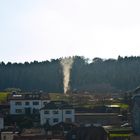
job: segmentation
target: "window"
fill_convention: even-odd
[[[47,109],[46,111],[45,109],[44,114],[49,114],[50,113]]]
[[[22,109],[16,109],[16,113],[22,113]]]
[[[54,118],[53,121],[55,123],[59,122],[58,121],[58,118]]]
[[[30,115],[31,113],[31,109],[32,108],[28,107],[23,110],[25,110],[25,114]]]
[[[6,136],[4,134],[3,139],[6,140]]]
[[[39,105],[39,102],[38,101],[34,101],[33,104],[34,105]]]
[[[15,102],[15,105],[22,105],[22,102]]]
[[[31,98],[34,96],[30,95],[28,96]]]
[[[71,111],[70,110],[66,110],[65,113],[66,114],[71,114]]]
[[[46,120],[46,124],[49,124],[50,123],[50,119],[48,117]]]
[[[33,113],[35,114],[39,114],[39,109],[37,109],[33,108]]]
[[[31,103],[29,102],[25,102],[25,105],[29,105]]]
[[[70,118],[66,118],[65,121],[66,122],[70,123],[71,121],[72,123],[72,119]]]
[[[58,114],[58,110],[54,110],[53,113],[54,114]]]

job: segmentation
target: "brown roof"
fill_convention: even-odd
[[[45,133],[44,129],[38,128],[32,128],[28,129],[24,129],[21,134],[23,136],[30,136],[41,135],[45,135]]]
[[[65,140],[64,136],[51,136],[44,135],[40,136],[14,136],[14,139],[12,140],[53,140],[51,139],[60,140]]]
[[[20,135],[15,135],[13,140],[51,140],[52,138],[58,140],[56,139],[60,140],[64,140],[64,137],[61,135],[47,135],[44,129],[40,128],[33,128],[29,129],[24,129]]]

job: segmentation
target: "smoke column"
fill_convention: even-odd
[[[73,58],[69,57],[70,58],[65,58],[61,60],[61,64],[63,69],[63,79],[64,93],[67,94],[67,92],[70,88],[69,81],[70,83],[70,71],[72,67],[73,62]]]

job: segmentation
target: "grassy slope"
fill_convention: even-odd
[[[57,100],[55,101],[59,100],[63,100],[66,101],[70,98],[68,97],[63,94],[57,93],[50,93],[49,95],[52,101],[53,100]]]
[[[0,103],[2,103],[6,101],[7,100],[7,96],[10,94],[7,92],[0,92]]]

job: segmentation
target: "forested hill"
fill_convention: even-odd
[[[122,91],[122,92],[134,89],[135,88],[140,85],[140,57],[125,57],[123,58],[119,56],[117,60],[113,59],[102,60],[101,58],[94,58],[92,62],[90,63],[89,64],[87,59],[83,57],[76,56],[72,58],[74,59],[73,65],[71,71],[70,82],[71,90],[74,91],[80,91],[103,92],[116,92]],[[6,64],[3,62],[0,63],[0,90],[3,90],[7,88],[19,88],[24,91],[28,91],[41,90],[48,92],[63,92],[63,73],[60,61],[62,59],[58,59],[54,60],[54,59],[50,61],[39,62],[35,61],[30,63],[26,62],[24,64],[18,63],[10,63],[10,62]]]

